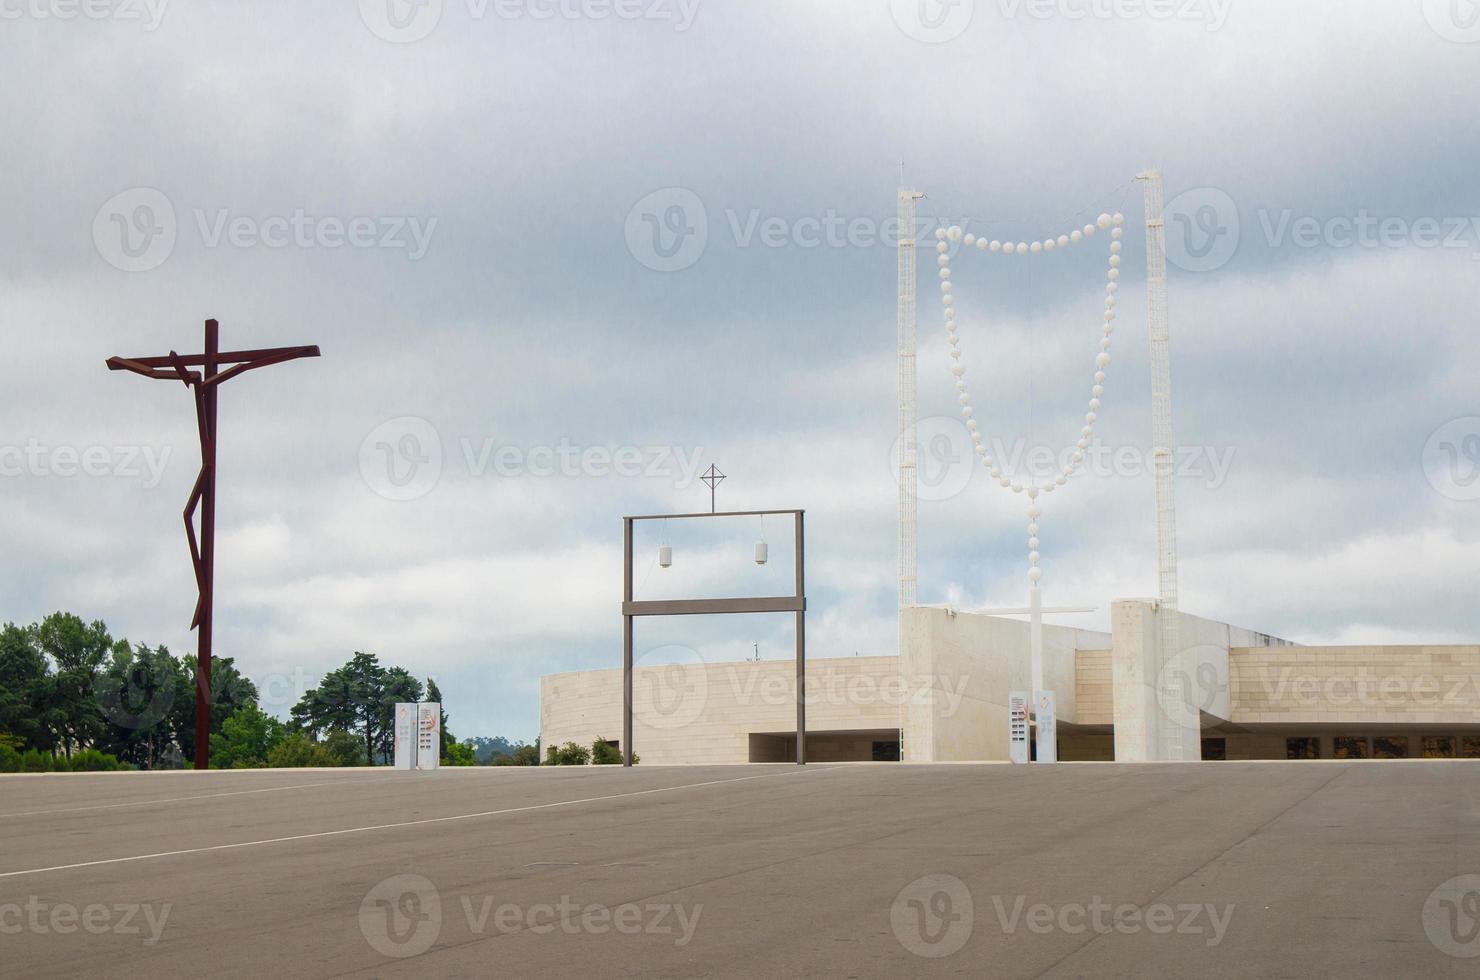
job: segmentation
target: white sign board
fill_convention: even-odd
[[[415,768],[415,741],[413,737],[417,706],[413,703],[396,703],[394,711],[394,768],[408,770]]]
[[[440,718],[441,703],[425,702],[421,703],[399,703],[395,705],[394,725],[394,767],[398,769],[438,769],[441,739]]]
[[[1056,700],[1054,691],[1044,691],[1037,694],[1036,703],[1036,722],[1037,726],[1036,745],[1036,763],[1057,763],[1056,708]]]
[[[1012,690],[1009,694],[1009,759],[1014,764],[1025,764],[1029,762],[1029,695],[1025,692]]]
[[[424,702],[418,705],[418,711],[416,741],[416,769],[433,770],[438,768],[439,764],[441,738],[440,721],[440,703]]]

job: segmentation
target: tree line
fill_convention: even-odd
[[[194,755],[195,660],[192,656],[175,657],[166,647],[113,639],[102,621],[86,622],[71,613],[57,612],[28,627],[9,623],[0,628],[0,772],[122,768],[179,768]],[[377,765],[392,762],[394,748],[393,713],[396,702],[442,701],[434,680],[423,682],[399,666],[383,666],[374,654],[356,652],[346,664],[326,675],[295,704],[286,723],[261,709],[257,686],[237,670],[232,657],[211,658],[210,749],[212,768]],[[443,765],[474,765],[475,747],[455,740],[443,709],[441,757]]]

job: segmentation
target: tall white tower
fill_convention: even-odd
[[[897,314],[898,484],[899,608],[906,609],[917,604],[917,504],[916,359],[917,337],[916,226],[916,202],[924,194],[902,187],[897,192],[898,246]]]
[[[1157,662],[1163,667],[1180,653],[1175,512],[1168,299],[1165,246],[1163,183],[1161,172],[1153,169],[1137,175],[1144,185],[1144,203],[1147,239],[1147,284],[1152,404],[1152,429],[1157,529],[1159,605],[1159,648]],[[1162,710],[1157,735],[1157,758],[1168,760],[1194,761],[1200,759],[1200,730],[1179,724]],[[1180,703],[1187,695],[1183,690],[1162,691],[1162,704]],[[1160,683],[1176,688],[1179,683],[1180,672],[1162,669]]]

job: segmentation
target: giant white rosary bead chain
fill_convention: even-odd
[[[1078,468],[1093,437],[1106,379],[1105,370],[1112,360],[1109,351],[1114,327],[1120,272],[1124,215],[1101,213],[1095,221],[1071,232],[1033,242],[1003,242],[979,237],[954,225],[936,230],[938,264],[947,337],[948,358],[973,451],[1000,486],[1029,496],[1029,580],[1036,586],[1041,579],[1037,496],[1065,485]],[[1098,230],[1109,230],[1111,239],[1107,262],[1106,293],[1099,344],[1089,402],[1080,435],[1060,472],[1043,484],[1019,482],[1005,476],[986,447],[965,377],[967,371],[962,361],[951,280],[951,243],[958,242],[978,250],[1011,255],[1037,255],[1078,243],[1095,235]]]
[[[1063,471],[1065,477],[1073,474],[1092,435],[1100,398],[1103,393],[1104,369],[1110,362],[1110,349],[1118,286],[1123,214],[1100,214],[1097,220],[1071,235],[1058,236],[1066,243],[1080,241],[1103,229],[1111,229],[1112,238],[1107,273],[1107,291],[1100,346],[1095,362],[1097,370],[1091,393],[1091,403],[1082,436]],[[951,258],[948,242],[965,242],[969,237],[980,247],[984,242],[988,251],[995,251],[997,247],[1019,254],[1040,254],[1057,246],[1058,240],[1000,245],[972,235],[955,225],[936,229],[938,260],[942,285],[951,371],[958,380],[957,387],[964,417],[971,419],[975,414],[968,388],[964,383],[965,367],[960,363],[961,353],[951,286]],[[1064,482],[1057,479],[1040,485],[1015,483],[992,472],[999,482],[1019,493],[1029,490],[1049,492]],[[978,455],[990,471],[993,461],[984,448],[979,446]],[[970,426],[974,443],[980,443],[981,436],[976,426]]]

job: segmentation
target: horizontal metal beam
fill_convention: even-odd
[[[200,366],[205,364],[205,354],[172,357],[168,355],[130,358],[110,358],[106,365],[112,370],[134,370],[129,364],[135,364],[150,368],[171,368],[177,363],[189,366]],[[221,352],[214,357],[218,364],[254,361],[269,356],[292,352],[294,357],[314,357],[321,356],[319,348],[314,344],[296,347]]]
[[[803,612],[806,607],[805,597],[783,596],[779,597],[759,597],[704,599],[649,600],[623,602],[622,612],[624,616],[690,615],[743,613],[790,612]]]
[[[173,368],[166,368],[152,367],[140,360],[120,357],[112,357],[105,362],[109,369],[114,371],[125,370],[154,379],[199,382],[201,375],[197,372],[187,372],[182,376],[179,371]]]
[[[648,520],[686,519],[695,518],[730,517],[771,515],[798,515],[803,514],[804,510],[794,509],[781,509],[777,510],[765,510],[671,514],[645,515],[629,516],[622,518],[629,521]]]

